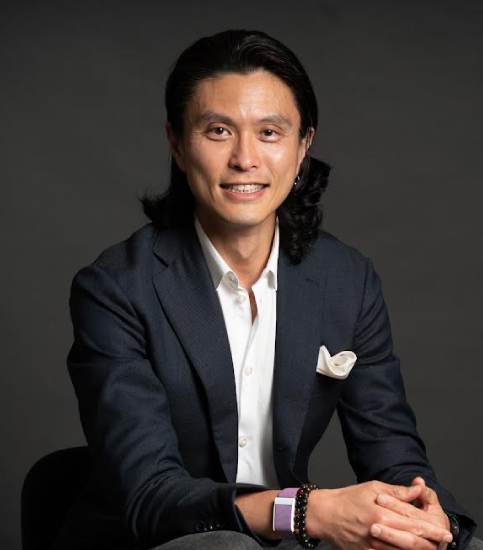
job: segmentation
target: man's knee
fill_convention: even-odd
[[[473,537],[470,542],[467,550],[483,550],[483,541],[475,537]]]
[[[252,538],[244,534],[233,531],[215,531],[188,535],[175,539],[151,550],[224,550],[228,549],[233,550],[260,550],[261,546]]]

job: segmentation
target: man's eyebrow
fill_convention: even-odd
[[[212,111],[205,111],[198,116],[195,120],[195,124],[200,124],[215,121],[221,122],[234,127],[235,123],[232,118],[226,115]],[[261,118],[257,122],[264,123],[273,123],[285,128],[289,129],[292,127],[292,123],[289,119],[284,116],[280,114],[272,114]]]

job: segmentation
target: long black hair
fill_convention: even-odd
[[[316,130],[318,122],[318,111],[316,97],[307,73],[293,52],[283,44],[262,31],[228,30],[198,40],[182,52],[171,71],[166,84],[165,99],[167,118],[176,136],[181,137],[184,131],[183,118],[186,107],[194,92],[197,83],[206,78],[232,72],[243,74],[262,69],[271,72],[282,80],[291,90],[295,98],[301,121],[299,132],[300,140],[305,137],[310,127]],[[319,203],[322,194],[326,189],[330,167],[325,163],[306,154],[301,164],[298,182],[277,210],[280,234],[280,245],[287,253],[291,262],[295,264],[301,261],[318,235],[322,220],[322,211]],[[171,162],[170,185],[163,195],[152,197],[145,195],[141,198],[144,212],[157,226],[164,227],[192,223],[195,201],[184,173],[172,157]]]

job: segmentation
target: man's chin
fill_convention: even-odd
[[[267,209],[250,209],[230,208],[224,209],[220,208],[214,209],[208,210],[198,211],[198,216],[203,226],[207,226],[214,230],[220,230],[227,231],[238,230],[240,231],[266,227],[273,227],[276,215],[276,211],[271,211]]]
[[[270,214],[266,215],[246,216],[229,216],[225,217],[225,226],[235,229],[242,230],[246,230],[267,227],[271,226],[275,218],[274,214]]]

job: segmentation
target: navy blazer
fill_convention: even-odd
[[[216,529],[250,532],[233,500],[241,492],[267,489],[259,485],[236,484],[238,424],[234,374],[228,338],[218,297],[193,226],[176,229],[159,229],[148,223],[125,241],[108,248],[92,264],[78,271],[72,283],[70,304],[75,340],[68,356],[68,368],[78,399],[82,425],[96,465],[89,488],[74,508],[64,530],[64,540],[97,541],[102,548],[148,548],[184,534]],[[414,415],[406,400],[398,359],[393,352],[390,324],[379,278],[368,258],[328,233],[322,231],[309,253],[299,265],[292,265],[282,247],[279,253],[273,411],[273,456],[280,487],[295,486],[307,480],[308,459],[336,410],[339,416],[350,462],[359,482],[375,479],[394,484],[408,484],[419,474],[436,490],[444,508],[462,516],[467,540],[476,525],[438,482],[426,456],[424,445],[417,432]],[[356,352],[357,362],[346,380],[338,380],[316,373],[318,351],[324,344],[332,355],[346,349]]]

